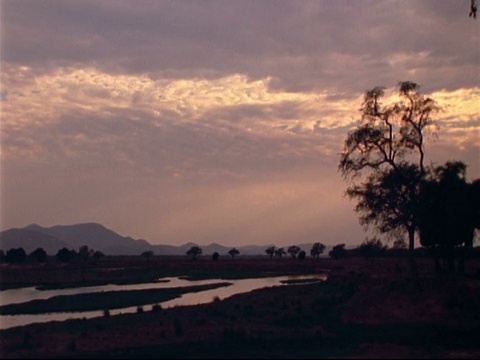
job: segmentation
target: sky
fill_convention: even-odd
[[[450,159],[467,163],[467,180],[480,178],[480,20],[468,17],[470,1],[394,1],[298,0],[86,1],[0,0],[1,52],[1,159],[0,230],[23,227],[35,223],[45,227],[91,222],[99,223],[124,236],[145,239],[152,244],[216,243],[231,246],[275,244],[281,246],[320,241],[328,245],[344,243],[348,246],[358,245],[370,235],[359,224],[354,202],[343,195],[349,184],[338,171],[340,156],[347,133],[359,125],[363,92],[382,85],[393,95],[399,80],[419,83],[421,92],[437,101],[443,111],[433,116],[439,130],[426,141],[426,163],[439,165]]]

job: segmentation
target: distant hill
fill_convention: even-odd
[[[4,250],[5,252],[12,248],[23,248],[26,252],[28,254],[40,247],[44,249],[49,254],[55,254],[60,249],[64,247],[68,247],[68,244],[53,236],[35,230],[25,229],[14,229],[16,228],[4,231],[0,233],[0,249]]]
[[[139,254],[147,250],[151,250],[151,246],[146,240],[135,240],[130,237],[124,237],[98,223],[83,223],[85,224],[65,225],[60,225],[47,228],[42,227],[36,224],[30,225],[23,229],[37,231],[54,237],[67,244],[67,248],[76,250],[81,246],[86,245],[90,248],[101,251],[106,254],[111,255],[128,255]]]
[[[0,249],[6,251],[12,248],[23,247],[28,254],[41,246],[49,255],[54,255],[63,247],[70,249],[78,250],[80,246],[86,245],[91,249],[100,251],[107,255],[139,255],[145,251],[151,250],[157,255],[184,255],[193,246],[201,246],[204,255],[210,255],[217,251],[221,256],[226,255],[231,248],[215,243],[204,245],[191,242],[179,246],[169,245],[153,245],[143,239],[136,239],[122,236],[98,223],[85,223],[70,225],[59,225],[51,227],[43,227],[37,224],[33,224],[21,229],[11,229],[0,232]],[[265,249],[271,245],[248,245],[236,247],[242,255],[265,255]],[[296,244],[309,255],[312,243]],[[332,248],[328,247],[322,256],[328,256],[328,251]],[[283,247],[287,251],[288,246]]]

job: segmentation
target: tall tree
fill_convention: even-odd
[[[79,246],[78,257],[81,259],[86,261],[87,260],[93,255],[94,251],[94,250],[89,248],[88,245],[84,245],[80,247]]]
[[[296,258],[298,253],[302,250],[301,249],[300,247],[296,245],[292,245],[287,248],[287,252],[291,254],[292,258]]]
[[[266,254],[270,256],[271,259],[275,253],[275,246],[269,246],[265,251]]]
[[[285,250],[281,247],[279,249],[278,247],[275,251],[275,255],[281,258],[282,256],[286,254]]]
[[[345,248],[345,244],[343,243],[335,245],[334,245],[332,249],[329,253],[329,256],[334,259],[338,259],[346,256],[347,252],[347,251]]]
[[[6,262],[9,263],[15,264],[24,263],[27,257],[25,250],[21,247],[19,248],[13,248],[9,249],[6,253]]]
[[[358,200],[356,210],[360,215],[360,222],[366,227],[373,226],[381,232],[393,232],[402,229],[408,233],[410,267],[414,280],[418,281],[418,271],[414,257],[415,235],[418,228],[417,214],[419,185],[425,174],[424,160],[425,156],[425,135],[433,123],[431,116],[439,109],[434,100],[424,96],[420,93],[418,84],[410,81],[398,82],[398,92],[399,100],[387,105],[381,104],[386,92],[384,86],[365,91],[364,100],[361,108],[362,118],[361,124],[347,136],[341,156],[339,168],[345,179],[351,179],[352,183],[347,190],[347,195]],[[364,179],[363,183],[357,184],[353,181],[359,177]]]
[[[196,260],[197,257],[202,254],[202,249],[198,246],[193,246],[185,253],[193,259],[191,260]]]
[[[452,272],[456,270],[454,261],[455,251],[458,247],[459,253],[459,271],[464,272],[465,253],[472,247],[475,232],[475,228],[480,228],[479,224],[480,205],[479,190],[480,178],[472,183],[467,183],[466,174],[467,165],[459,161],[449,161],[445,165],[432,168],[422,185],[422,190],[420,194],[421,204],[420,243],[434,250],[436,270],[441,271],[439,256],[447,262],[448,271]]]
[[[313,244],[311,250],[310,249],[310,254],[311,256],[316,258],[319,259],[320,255],[324,252],[325,248],[325,246],[323,243],[317,242]]]
[[[69,262],[76,256],[76,252],[74,250],[70,250],[64,247],[65,248],[60,249],[55,256],[59,261],[64,262],[64,263]]]
[[[42,263],[44,263],[45,262],[47,258],[47,254],[45,250],[43,248],[39,247],[28,255],[28,259],[29,258],[35,262]]]
[[[238,249],[234,248],[232,248],[232,249],[228,251],[228,253],[231,257],[233,260],[235,257],[235,256],[240,254],[240,251]]]
[[[387,246],[383,244],[381,240],[375,237],[371,239],[366,239],[358,248],[358,253],[362,256],[366,258],[370,258],[383,256],[386,252],[387,248]]]
[[[145,258],[146,262],[146,267],[148,268],[150,265],[150,260],[153,256],[154,255],[154,251],[150,250],[145,250],[147,251],[142,252],[140,256],[144,258]]]

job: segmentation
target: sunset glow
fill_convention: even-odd
[[[454,158],[468,164],[468,179],[480,178],[480,89],[478,21],[468,21],[456,2],[389,2],[396,10],[391,12],[384,2],[369,1],[367,6],[344,2],[294,2],[281,0],[273,2],[260,1],[230,2],[107,1],[89,2],[2,1],[1,114],[1,230],[37,223],[43,226],[89,222],[98,222],[125,236],[145,239],[153,244],[220,243],[225,245],[274,244],[281,246],[310,242],[359,244],[366,236],[353,210],[355,204],[343,198],[346,184],[337,171],[339,155],[348,132],[358,124],[364,90],[385,85],[391,92],[400,80],[410,80],[420,84],[422,93],[435,100],[442,110],[434,116],[439,131],[427,143],[427,160],[437,164]]]

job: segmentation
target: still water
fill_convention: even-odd
[[[38,290],[32,287],[0,291],[0,305],[19,303],[40,299],[47,299],[54,296],[63,295],[70,295],[108,291],[134,290],[168,288],[198,285],[204,285],[227,281],[233,285],[194,293],[187,293],[177,298],[159,303],[163,309],[177,306],[196,305],[212,302],[215,298],[224,299],[233,295],[267,287],[286,285],[282,281],[302,279],[306,279],[322,281],[326,279],[326,275],[322,274],[314,275],[288,276],[233,280],[213,279],[192,281],[174,277],[160,279],[161,282],[124,285],[110,285],[48,290]],[[63,321],[69,319],[98,317],[103,315],[103,310],[84,312],[71,312],[19,315],[0,315],[0,330],[34,323],[53,321]],[[110,310],[111,315],[137,312],[137,306]],[[145,311],[150,311],[149,306],[142,306]]]

